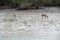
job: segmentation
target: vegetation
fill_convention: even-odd
[[[0,0],[0,5],[7,5],[18,4],[26,2],[29,3],[38,3],[40,5],[46,5],[51,4],[60,5],[60,0]]]

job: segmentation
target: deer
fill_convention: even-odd
[[[48,18],[47,14],[43,13],[41,13],[42,19],[43,17]]]
[[[15,13],[11,14],[15,17],[16,17],[16,14]]]

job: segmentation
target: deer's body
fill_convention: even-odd
[[[44,13],[41,14],[42,18],[44,17],[47,18],[49,17]]]
[[[17,14],[13,13],[13,16],[16,17],[16,15]]]

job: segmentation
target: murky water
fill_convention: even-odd
[[[8,9],[0,10],[0,40],[60,40],[60,8],[52,7],[47,7],[49,8],[45,7],[47,8],[36,10],[27,10],[23,11],[25,10],[19,11],[12,9]],[[48,15],[48,19],[46,18],[42,19],[41,14],[41,12],[43,12],[47,14]],[[15,13],[16,15],[16,17],[12,14]]]

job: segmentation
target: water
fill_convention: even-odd
[[[41,9],[37,10],[27,10],[23,11],[25,10],[19,11],[12,9],[8,9],[0,10],[0,40],[60,40],[60,9],[55,7],[44,7],[46,8],[39,10]],[[41,12],[43,12],[47,14],[48,15],[48,19],[46,18],[42,19],[41,14]],[[14,16],[13,15],[14,12],[16,15],[16,17]]]

